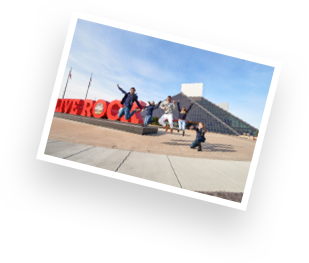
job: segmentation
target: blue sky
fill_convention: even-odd
[[[147,101],[152,100],[156,102],[164,99],[169,95],[175,95],[181,92],[181,83],[203,83],[203,96],[214,103],[229,102],[229,111],[255,127],[259,129],[273,73],[274,68],[244,60],[151,37],[79,19],[75,31],[59,96],[62,96],[70,67],[72,67],[72,78],[69,82],[65,98],[85,98],[86,92],[91,72],[93,75],[93,80],[88,95],[88,99],[104,99],[109,101],[122,98],[122,94],[117,88],[117,83],[125,90],[129,91],[130,87],[135,86],[140,100]]]

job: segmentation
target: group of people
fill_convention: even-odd
[[[164,114],[160,117],[159,122],[165,129],[166,133],[170,127],[170,133],[173,134],[173,111],[176,110],[176,102],[174,99],[172,102],[172,97],[168,96],[166,100],[162,102],[160,101],[156,105],[154,101],[150,102],[148,101],[149,105],[143,108],[138,101],[138,97],[135,91],[136,91],[134,87],[131,88],[129,93],[125,91],[117,84],[118,89],[125,94],[121,102],[123,106],[119,111],[118,116],[120,119],[124,114],[126,120],[130,119],[135,113],[144,109],[147,110],[143,126],[148,126],[152,118],[153,111],[159,107],[164,110]],[[198,151],[202,151],[201,143],[206,141],[205,134],[207,131],[203,123],[199,122],[197,127],[195,128],[196,132],[196,138],[191,145],[190,148],[194,149],[194,148],[198,147]],[[177,103],[177,108],[179,112],[178,129],[178,133],[181,129],[183,137],[185,134],[186,118],[188,113],[193,105],[193,101],[187,110],[185,107],[180,108],[179,101]],[[136,109],[131,112],[134,101],[140,109]],[[168,124],[165,123],[165,120],[168,120]]]

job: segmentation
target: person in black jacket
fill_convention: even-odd
[[[179,103],[179,99],[177,103],[179,114],[178,126],[179,124],[178,133],[181,128],[183,131],[183,137],[185,133],[186,120],[185,122],[185,120],[187,116],[188,112],[189,112],[193,105],[193,102],[191,102],[191,103],[188,109],[187,110],[184,106],[181,110]]]
[[[205,139],[205,134],[207,131],[203,123],[201,122],[199,123],[197,128],[195,128],[196,132],[196,138],[194,142],[192,143],[190,147],[193,149],[197,146],[198,146],[198,151],[202,151],[201,144],[203,142],[205,142],[206,138]]]
[[[161,102],[160,100],[156,106],[153,100],[151,103],[149,102],[148,101],[149,105],[144,108],[145,109],[147,109],[147,111],[144,121],[144,126],[148,126],[152,118],[153,111],[158,108],[161,103]]]
[[[122,100],[121,103],[124,107],[119,110],[118,117],[121,118],[124,114],[126,120],[130,119],[136,112],[142,110],[142,107],[138,101],[138,97],[135,93],[135,89],[133,86],[130,90],[130,92],[127,92],[120,88],[119,84],[117,84],[118,89],[123,93],[125,94],[125,95]],[[135,109],[135,110],[131,112],[131,109],[135,101],[140,109]]]

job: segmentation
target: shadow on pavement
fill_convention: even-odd
[[[236,152],[231,144],[218,144],[202,143],[202,147],[203,151],[208,152]],[[169,142],[162,142],[162,144],[164,144],[174,146],[186,146],[190,147],[193,141],[191,140],[177,140],[173,139]]]

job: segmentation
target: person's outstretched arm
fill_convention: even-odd
[[[148,102],[149,104],[148,105],[144,107],[144,109],[148,109],[151,105],[149,101]]]
[[[189,112],[193,105],[193,102],[191,102],[191,103],[188,109],[187,110],[187,114]]]
[[[122,89],[119,85],[118,83],[117,86],[118,88],[122,93],[127,94],[127,92]]]
[[[178,111],[181,112],[179,101],[177,101]]]
[[[173,100],[172,110],[175,110],[176,108],[176,102],[177,101]]]
[[[160,100],[156,106],[156,109],[158,109],[159,105],[160,107],[161,102]]]
[[[135,99],[135,101],[138,106],[141,110],[143,109],[138,100],[138,96],[136,96]]]

